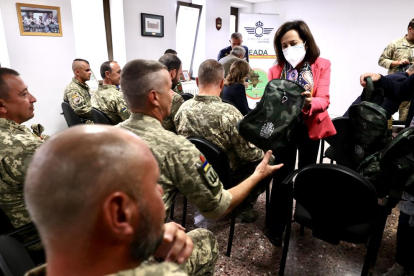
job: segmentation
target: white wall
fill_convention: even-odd
[[[362,91],[359,81],[359,76],[366,72],[377,72],[385,75],[388,71],[378,65],[378,59],[385,47],[393,40],[405,35],[409,21],[413,18],[414,0],[400,0],[396,1],[380,0],[351,0],[343,1],[321,0],[315,1],[297,0],[253,4],[253,13],[271,13],[280,14],[280,23],[282,24],[287,21],[300,19],[305,21],[309,26],[321,51],[321,56],[330,60],[332,64],[331,83],[330,91],[331,95],[331,104],[329,108],[329,114],[342,115],[348,107]]]
[[[10,63],[8,51],[6,41],[5,35],[3,22],[2,17],[1,8],[0,11],[0,63],[2,67],[10,67]]]
[[[104,18],[103,8],[103,4],[102,0],[71,0],[74,33],[75,37],[76,54],[76,58],[80,58],[88,60],[96,78],[100,80],[102,78],[100,75],[100,67],[103,62],[108,60],[108,56]]]
[[[157,60],[163,55],[166,49],[170,48],[175,49],[175,42],[176,36],[175,32],[176,22],[176,0],[142,0],[138,1],[134,0],[124,0],[123,3],[124,7],[125,37],[126,57],[127,61],[139,58]],[[141,36],[141,13],[154,14],[164,16],[164,38]]]
[[[110,0],[110,12],[111,20],[112,40],[114,60],[117,61],[121,68],[126,64],[126,60],[125,37],[125,29],[123,9],[123,1],[115,0]]]
[[[61,25],[63,32],[63,37],[31,36],[21,36],[17,19],[16,2],[22,1],[8,0],[0,0],[0,8],[2,12],[5,34],[10,60],[10,67],[16,70],[20,73],[22,78],[29,87],[29,91],[38,99],[35,105],[35,117],[25,124],[28,125],[35,123],[40,123],[45,126],[47,134],[52,134],[67,127],[66,123],[61,113],[61,103],[63,100],[63,92],[65,87],[70,81],[73,74],[71,70],[71,65],[72,61],[75,56],[75,49],[71,5],[69,0],[24,0],[25,3],[39,4],[60,7],[61,15]]]

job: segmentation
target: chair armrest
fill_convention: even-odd
[[[292,179],[295,177],[299,170],[295,170],[293,171],[286,177],[282,183],[284,185],[286,185],[290,183],[291,181],[292,183]]]

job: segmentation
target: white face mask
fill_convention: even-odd
[[[286,60],[287,61],[291,64],[293,68],[296,68],[297,65],[302,62],[306,54],[305,45],[306,42],[302,44],[298,44],[294,46],[293,46],[283,49],[283,53]]]

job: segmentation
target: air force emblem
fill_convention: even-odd
[[[248,34],[253,34],[257,37],[262,37],[263,35],[267,35],[271,33],[274,28],[263,28],[264,24],[260,21],[258,21],[255,25],[257,26],[255,27],[245,27],[245,31],[246,30]]]

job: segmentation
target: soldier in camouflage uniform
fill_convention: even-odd
[[[196,79],[199,89],[199,94],[192,99],[184,103],[175,117],[175,122],[178,134],[188,137],[202,137],[220,147],[227,156],[236,182],[240,182],[249,176],[253,172],[256,165],[263,157],[263,151],[245,140],[238,132],[236,128],[236,123],[244,117],[237,108],[232,105],[222,102],[219,96],[224,84],[224,68],[220,63],[214,60],[207,60],[200,65],[198,78]],[[246,222],[251,222],[257,219],[258,214],[253,210],[253,206],[256,201],[258,196],[265,190],[271,179],[267,179],[250,194],[246,201],[247,207],[246,213],[241,214]]]
[[[172,84],[172,89],[176,88],[179,83],[181,86],[180,79],[179,79],[182,72],[182,65],[181,61],[175,54],[167,53],[162,56],[158,61],[166,66],[171,78]],[[165,129],[176,133],[174,122],[174,117],[180,107],[184,102],[184,100],[179,93],[174,92],[172,103],[171,111],[169,115],[163,120],[162,125]]]
[[[73,110],[81,117],[81,121],[88,124],[93,124],[92,118],[91,107],[92,109],[91,101],[91,97],[89,91],[89,87],[86,83],[86,81],[90,80],[91,72],[90,66],[88,61],[81,59],[75,59],[72,65],[72,69],[74,73],[74,77],[69,85],[65,89],[63,99],[64,101],[69,103]]]
[[[189,275],[182,269],[188,258],[194,258],[208,269],[214,268],[215,259],[210,263],[213,254],[217,255],[217,242],[207,230],[190,232],[187,236],[181,226],[173,222],[164,224],[165,214],[163,208],[162,189],[157,183],[159,172],[156,160],[149,149],[140,138],[123,129],[100,125],[82,125],[67,129],[48,140],[36,153],[28,170],[24,191],[28,209],[44,242],[48,261],[46,265],[29,272],[27,275],[141,275],[145,276],[156,275]],[[201,275],[210,275],[203,271],[204,267],[193,267]],[[207,245],[203,240],[209,238],[213,243]],[[194,244],[198,255],[192,255]]]
[[[383,67],[388,69],[388,74],[392,74],[398,72],[404,72],[410,64],[413,64],[414,60],[414,19],[412,19],[408,26],[408,33],[403,37],[395,40],[390,43],[384,50],[379,59],[378,64]],[[399,108],[399,120],[404,121],[406,120],[410,106],[410,101],[406,101],[402,102]]]
[[[117,87],[120,83],[121,68],[116,61],[106,61],[101,65],[100,72],[101,76],[103,79],[103,85],[100,85],[98,89],[92,97],[92,107],[96,108],[108,116],[108,117],[114,125],[124,121],[129,118],[130,114],[125,101],[122,94]]]
[[[27,168],[30,160],[35,152],[43,143],[47,136],[42,134],[44,128],[40,125],[32,125],[33,133],[23,124],[34,116],[34,109],[33,105],[36,100],[29,92],[26,85],[20,77],[18,72],[7,68],[0,68],[0,107],[0,146],[0,207],[8,217],[13,227],[17,228],[32,222],[25,205],[23,193],[23,185],[26,175]],[[23,242],[29,238],[37,237],[38,234],[28,233],[22,239]]]

